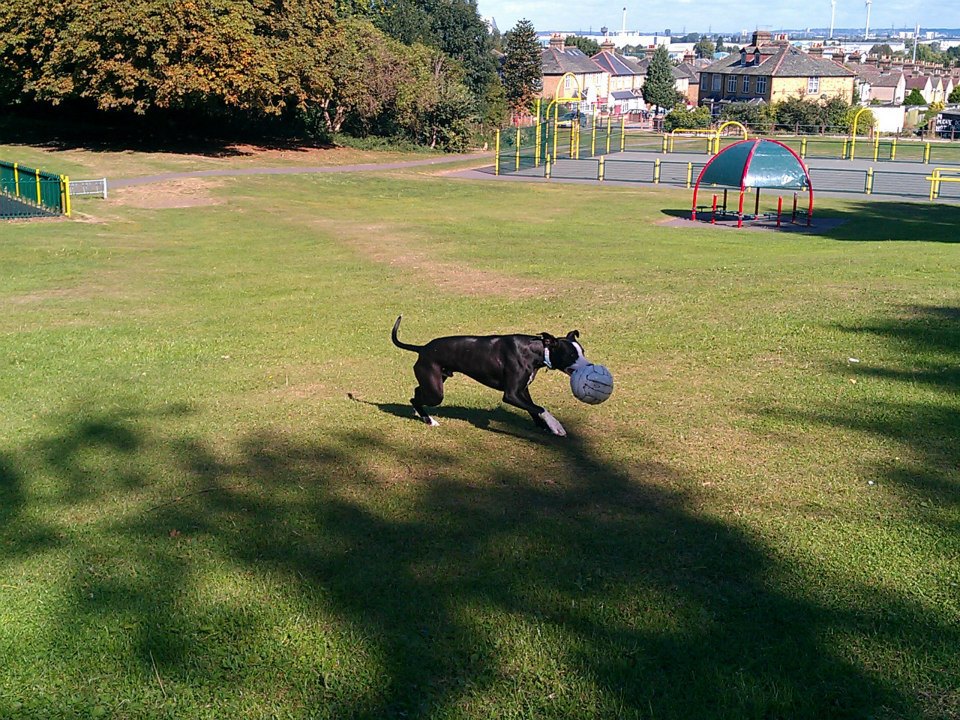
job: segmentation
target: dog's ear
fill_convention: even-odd
[[[540,333],[540,337],[543,341],[545,345],[553,345],[557,343],[557,339],[549,333],[543,332]]]
[[[580,334],[578,330],[571,330],[566,336],[567,339],[573,341],[577,339],[577,337],[578,339]]]

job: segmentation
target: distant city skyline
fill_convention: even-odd
[[[623,8],[626,7],[626,28],[628,32],[664,32],[667,28],[675,35],[692,32],[734,33],[743,30],[764,29],[774,31],[782,29],[829,28],[831,21],[831,0],[816,0],[812,2],[776,0],[760,3],[737,0],[653,0],[649,2],[584,0],[576,3],[558,3],[554,0],[477,0],[480,15],[494,18],[501,33],[509,30],[521,19],[530,19],[537,31],[560,30],[577,30],[599,32],[605,25],[611,33],[620,32],[623,22]],[[921,28],[960,28],[960,2],[956,0],[873,0],[870,13],[870,35],[888,33],[892,27],[901,30],[920,24]],[[837,0],[834,28],[864,28],[866,20],[866,6],[864,0]]]

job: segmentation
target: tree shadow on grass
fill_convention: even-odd
[[[117,716],[173,715],[205,706],[215,714],[265,714],[273,707],[292,717],[369,718],[509,717],[920,717],[923,706],[909,683],[853,659],[852,647],[898,652],[905,662],[922,663],[931,641],[960,644],[960,631],[911,601],[878,587],[855,588],[856,602],[813,591],[756,538],[699,510],[694,479],[654,460],[619,465],[576,436],[537,448],[537,467],[519,466],[512,453],[529,448],[529,439],[504,437],[501,455],[472,457],[456,447],[429,450],[370,431],[337,431],[313,440],[262,430],[249,432],[236,447],[224,448],[190,434],[173,414],[158,418],[134,409],[124,414],[74,414],[46,439],[14,450],[2,466],[0,493],[9,502],[0,531],[0,567],[20,558],[19,533],[43,517],[56,517],[57,555],[65,563],[62,587],[44,589],[42,618],[11,662],[21,669],[34,656],[45,663],[48,683],[16,698],[7,683],[0,684],[0,716],[46,717],[66,709],[84,716],[100,707]],[[83,684],[95,662],[98,683]]]
[[[265,127],[237,128],[228,129],[212,120],[202,127],[187,115],[175,115],[166,117],[159,113],[147,118],[125,113],[99,114],[95,117],[79,115],[69,110],[57,111],[46,107],[36,110],[21,107],[0,117],[0,133],[5,144],[26,145],[60,151],[81,149],[96,152],[134,151],[138,152],[187,154],[218,158],[236,157],[251,154],[243,145],[250,144],[265,150],[282,150],[291,152],[332,147],[328,144],[310,141],[296,137],[283,137],[283,132],[271,132]]]
[[[956,232],[960,224],[960,205],[922,202],[899,202],[853,201],[843,210],[831,208],[823,212],[829,217],[843,217],[846,221],[840,226],[823,233],[825,237],[845,241],[907,241],[953,243],[960,242],[960,235]]]

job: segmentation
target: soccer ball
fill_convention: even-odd
[[[589,364],[575,371],[571,377],[571,390],[577,399],[588,404],[600,404],[609,398],[613,391],[613,377],[607,368],[601,365]]]

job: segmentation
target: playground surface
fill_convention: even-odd
[[[867,159],[846,160],[825,158],[805,158],[816,194],[848,195],[857,194],[871,200],[883,200],[913,198],[920,200],[929,198],[931,184],[927,179],[935,168],[921,162],[899,161],[874,162]],[[608,154],[604,159],[604,182],[613,182],[654,184],[654,172],[659,174],[659,184],[675,186],[687,186],[688,180],[695,181],[698,174],[711,157],[703,153],[663,153],[628,151]],[[577,180],[597,182],[599,162],[597,158],[561,159],[551,165],[551,180]],[[939,199],[944,202],[960,203],[960,183],[943,184]],[[544,166],[512,171],[509,176],[544,179]],[[490,175],[495,173],[492,165],[480,172]],[[871,193],[865,192],[869,181]]]

